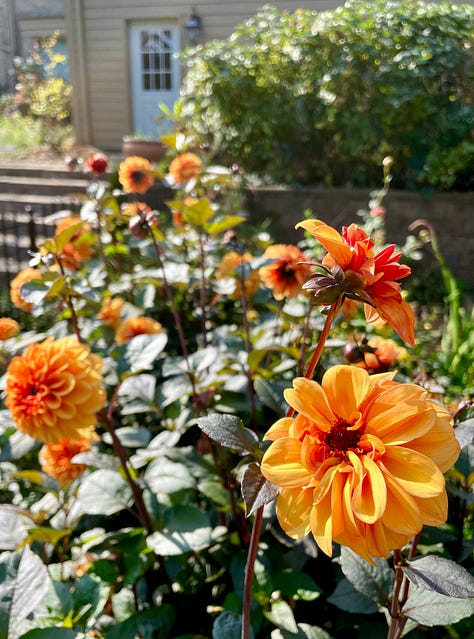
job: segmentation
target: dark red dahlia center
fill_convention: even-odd
[[[356,449],[360,438],[360,433],[355,430],[348,430],[348,427],[352,425],[343,423],[335,426],[325,435],[325,443],[331,450],[332,454],[344,454],[347,450]]]

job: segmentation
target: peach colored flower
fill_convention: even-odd
[[[132,202],[124,203],[121,207],[121,212],[128,217],[131,217],[139,215],[142,213],[150,213],[152,210],[150,206],[144,202],[138,201],[136,202]]]
[[[16,320],[6,317],[0,317],[0,341],[3,341],[15,336],[20,330],[20,325]]]
[[[17,276],[10,282],[10,298],[14,305],[18,308],[25,311],[30,312],[33,310],[33,304],[24,300],[20,292],[22,286],[34,279],[41,279],[41,273],[39,269],[29,267],[19,272]]]
[[[72,337],[65,337],[56,340],[49,338],[41,343],[30,344],[23,355],[13,357],[7,369],[6,392],[6,407],[10,409],[12,417],[19,430],[46,444],[64,439],[79,439],[83,437],[91,437],[97,420],[96,413],[103,408],[106,400],[106,393],[102,386],[102,359],[91,353],[89,348]]]
[[[188,152],[180,155],[173,159],[169,167],[169,172],[175,184],[180,185],[185,183],[191,179],[196,177],[200,174],[202,167],[202,163],[199,157],[192,153]]]
[[[149,317],[143,316],[134,316],[126,319],[119,324],[116,330],[115,337],[115,342],[120,345],[128,341],[137,335],[146,334],[155,334],[163,332],[163,328],[161,324]]]
[[[117,327],[121,321],[121,313],[126,301],[120,297],[108,297],[103,300],[101,308],[97,316],[99,320],[103,321],[107,325],[113,328]]]
[[[118,179],[121,184],[124,191],[128,193],[135,193],[142,194],[149,190],[154,183],[155,179],[151,172],[152,168],[150,162],[145,158],[138,156],[130,156],[119,165]]]
[[[443,475],[458,458],[460,447],[455,438],[449,411],[428,399],[426,390],[414,384],[403,384],[393,381],[394,372],[369,375],[367,371],[353,366],[339,365],[329,369],[320,383],[304,378],[296,378],[284,394],[286,400],[299,414],[278,420],[268,431],[265,438],[273,441],[262,460],[261,472],[271,482],[282,488],[277,499],[277,516],[284,531],[292,538],[300,538],[311,532],[321,549],[328,555],[332,555],[332,541],[347,546],[370,562],[372,557],[386,557],[389,551],[404,546],[424,525],[439,526],[447,519],[447,497]]]
[[[45,473],[56,479],[59,485],[64,488],[83,473],[87,469],[87,465],[72,462],[72,458],[79,453],[89,451],[91,447],[91,442],[89,438],[82,438],[79,440],[72,440],[62,439],[56,443],[50,443],[42,448],[39,456],[42,468]]]
[[[367,343],[363,350],[363,361],[356,365],[362,367],[371,372],[384,372],[388,370],[402,359],[407,357],[407,352],[405,348],[399,346],[394,340],[381,338],[383,337],[373,336]]]
[[[293,298],[302,292],[302,286],[307,280],[312,271],[312,267],[307,264],[301,264],[310,260],[297,246],[289,244],[275,244],[267,248],[263,255],[263,259],[270,259],[274,260],[272,263],[265,265],[259,269],[259,275],[261,280],[267,287],[271,289],[276,300],[281,300],[285,298]]]
[[[216,279],[235,278],[235,287],[231,296],[234,299],[240,299],[242,294],[242,286],[244,290],[246,297],[251,297],[256,293],[260,286],[260,278],[258,270],[251,270],[249,273],[247,269],[244,269],[244,277],[242,282],[242,264],[252,260],[252,255],[248,253],[242,255],[235,251],[229,251],[222,259],[218,265],[215,273]]]
[[[328,252],[322,261],[327,270],[326,274],[314,276],[304,287],[314,291],[316,302],[329,303],[346,296],[363,302],[367,321],[371,323],[381,318],[390,324],[399,335],[410,345],[414,345],[414,328],[415,320],[413,311],[408,303],[403,300],[399,280],[409,276],[411,268],[398,262],[402,254],[395,251],[395,245],[389,245],[374,254],[373,248],[374,244],[364,230],[355,224],[342,228],[342,235],[320,220],[306,220],[296,225],[303,227],[313,235]]]
[[[63,266],[72,270],[78,270],[84,261],[90,258],[93,254],[91,246],[93,239],[91,235],[91,225],[85,222],[77,215],[63,217],[58,223],[56,227],[55,236],[57,236],[67,229],[77,225],[80,225],[71,237],[70,241],[65,244],[60,253],[61,262]]]

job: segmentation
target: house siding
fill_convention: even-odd
[[[132,132],[132,111],[129,76],[130,70],[129,61],[128,32],[131,22],[156,19],[173,21],[180,29],[180,47],[185,48],[183,26],[193,9],[191,4],[177,0],[172,4],[160,4],[153,0],[143,0],[131,7],[129,0],[71,0],[65,4],[67,8],[74,8],[73,20],[69,15],[68,28],[75,29],[79,23],[83,36],[83,52],[84,60],[83,85],[78,84],[73,61],[71,56],[71,72],[76,93],[80,90],[80,95],[76,96],[82,103],[82,108],[75,103],[72,110],[80,114],[75,123],[79,143],[92,144],[108,152],[120,149],[122,135]],[[208,0],[196,7],[203,23],[202,41],[228,37],[238,24],[254,16],[261,5],[245,0],[237,3],[233,0]],[[306,2],[289,0],[285,2],[273,2],[272,6],[285,10],[293,11],[298,8],[320,10],[333,8],[343,3],[326,0]]]

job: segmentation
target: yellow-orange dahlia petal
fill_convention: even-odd
[[[319,502],[317,507],[313,507],[310,514],[310,521],[311,531],[316,542],[323,552],[328,556],[332,556],[332,507],[331,492],[328,492],[324,498]]]
[[[354,367],[342,365],[337,365],[330,368],[323,377],[321,385],[333,413],[337,414],[340,418],[349,420],[361,404],[368,392],[369,388],[369,377],[364,370]],[[342,387],[345,391],[341,392]]]
[[[364,470],[361,480],[355,487],[352,497],[352,508],[356,517],[365,523],[371,524],[381,518],[385,510],[387,501],[387,490],[384,476],[376,463],[368,456],[362,456],[361,460]],[[353,453],[349,452],[350,458],[355,456]]]
[[[435,526],[439,526],[445,522],[446,522],[448,510],[448,499],[446,491],[443,491],[440,495],[425,499],[418,499],[417,502],[423,521],[426,525]]]
[[[290,538],[297,539],[302,538],[308,534],[310,530],[310,515],[312,508],[312,489],[301,490],[298,488],[283,488],[278,496],[276,506],[276,514],[281,527]]]
[[[293,425],[293,418],[289,418],[285,417],[278,420],[269,428],[264,437],[265,440],[270,440],[274,441],[283,437],[288,437],[290,427]]]
[[[328,402],[326,395],[321,386],[312,380],[304,378],[297,378],[293,380],[293,389],[286,389],[284,392],[285,399],[295,410],[318,423],[318,427],[322,430],[329,430],[331,424],[334,420],[334,415]]]
[[[297,224],[295,228],[303,228],[311,233],[316,240],[324,247],[343,269],[349,265],[352,259],[352,253],[349,247],[344,242],[343,238],[334,228],[319,220],[305,220]]]
[[[454,436],[453,421],[448,409],[441,405],[434,402],[430,403],[436,415],[436,420],[431,430],[427,433],[409,442],[410,449],[415,450],[430,458],[439,468],[443,473],[449,470],[457,460],[460,452],[460,444]]]
[[[301,457],[301,443],[291,438],[284,438],[276,440],[265,453],[262,460],[261,466],[262,472],[269,481],[277,485],[287,487],[293,487],[305,485],[312,479],[312,473],[302,464]]]
[[[388,475],[384,475],[387,489],[387,503],[385,511],[383,514],[382,521],[387,528],[392,530],[397,533],[402,534],[412,535],[420,530],[423,524],[423,519],[417,501],[406,491],[402,488],[400,484]]]
[[[0,317],[0,341],[8,340],[16,335],[20,331],[20,327],[19,323],[15,320],[11,318],[7,317]]]
[[[418,497],[426,498],[438,496],[445,489],[445,483],[443,475],[431,459],[417,452],[401,446],[388,446],[383,459],[383,466],[392,476],[408,493]]]

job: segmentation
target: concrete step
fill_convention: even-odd
[[[88,185],[89,181],[85,179],[79,179],[48,177],[20,176],[5,176],[0,174],[0,193],[8,193],[64,196],[68,196],[84,194]]]

